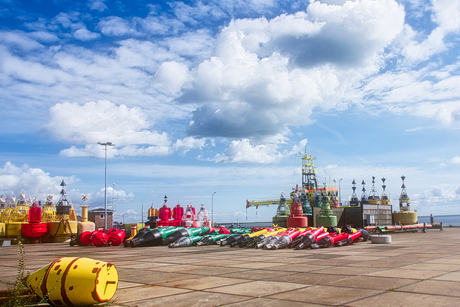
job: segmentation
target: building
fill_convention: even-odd
[[[97,231],[97,229],[105,228],[105,209],[103,208],[95,208],[97,209],[89,210],[88,213],[88,221],[95,223],[95,227]],[[107,222],[107,226],[109,229],[112,228],[113,222],[113,215],[114,211],[109,209],[107,209],[107,213],[108,217]]]

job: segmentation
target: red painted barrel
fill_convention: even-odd
[[[93,245],[99,247],[103,246],[108,244],[108,236],[105,232],[101,231],[95,231],[92,233],[91,240]]]
[[[38,238],[46,234],[47,232],[47,223],[23,223],[21,229],[21,233],[27,238]]]
[[[41,220],[41,214],[42,216],[41,208],[36,204],[38,203],[34,203],[29,209],[28,217],[28,221],[31,223],[39,223]]]
[[[116,246],[118,246],[122,244],[124,239],[126,235],[124,230],[117,230],[109,232],[108,237],[108,242],[111,242],[111,245]]]
[[[90,231],[85,231],[79,235],[79,239],[82,244],[85,245],[91,245],[92,241],[92,232]]]

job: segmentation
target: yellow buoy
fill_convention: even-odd
[[[6,227],[5,223],[0,223],[0,237],[5,237],[6,235]]]
[[[406,225],[410,225],[417,224],[418,219],[417,214],[417,212],[406,211],[402,211],[400,212],[394,212],[393,217],[394,215],[394,223],[397,224]]]
[[[115,265],[109,263],[86,258],[62,257],[33,273],[26,278],[26,284],[34,293],[43,298],[47,295],[50,303],[57,306],[77,306],[97,304],[108,301],[113,297],[117,289],[118,283],[118,273]]]
[[[16,238],[20,236],[21,236],[21,230],[23,222],[9,222],[11,223],[6,223],[5,227],[6,231],[6,236],[10,238]]]

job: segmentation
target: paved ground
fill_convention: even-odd
[[[119,285],[114,306],[302,306],[418,306],[460,306],[460,228],[444,228],[444,232],[429,229],[428,233],[414,233],[392,234],[392,244],[373,244],[369,242],[361,242],[351,246],[314,250],[260,250],[212,246],[179,248],[157,247],[132,248],[116,247],[99,248],[93,247],[71,247],[65,244],[26,245],[26,264],[28,269],[33,271],[62,256],[87,257],[116,264],[119,275]],[[0,281],[14,280],[19,257],[16,246],[2,246],[0,250]]]

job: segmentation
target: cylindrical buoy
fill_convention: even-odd
[[[77,242],[78,240],[80,241],[82,245],[86,246],[91,245],[92,241],[92,232],[89,231],[85,231],[77,236]],[[79,244],[77,243],[77,245],[81,245]]]
[[[91,241],[93,245],[99,247],[104,246],[108,244],[108,235],[103,231],[94,231],[93,233],[92,231]]]
[[[42,298],[48,297],[48,301],[53,305],[58,306],[78,306],[91,305],[109,301],[114,295],[117,289],[118,283],[118,273],[115,265],[109,263],[86,258],[63,257],[56,260],[28,276],[25,280],[26,285],[37,295]]]
[[[114,246],[118,246],[122,244],[125,237],[125,231],[123,230],[111,229],[108,234],[108,242],[109,242]]]

